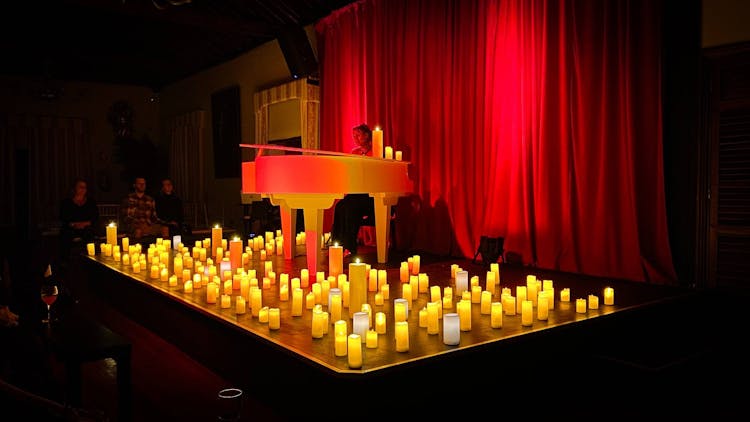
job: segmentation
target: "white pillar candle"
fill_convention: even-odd
[[[403,154],[401,150],[397,150],[396,152],[395,150],[395,159],[398,161],[402,161],[403,157]]]
[[[183,286],[183,291],[186,293],[192,293],[193,289],[193,284],[191,280],[189,280],[185,282]]]
[[[393,147],[389,146],[385,146],[385,159],[393,159]]]
[[[430,287],[429,292],[430,290],[430,301],[432,302],[436,302],[441,301],[441,290],[440,286],[435,285]]]
[[[221,296],[221,303],[220,305],[222,309],[227,309],[231,307],[231,295],[223,294]]]
[[[220,248],[222,246],[221,241],[223,235],[221,227],[217,223],[212,229],[212,234],[210,242],[211,246],[211,256],[214,257],[216,256],[217,248]]]
[[[400,277],[399,278],[402,283],[404,283],[408,282],[409,278],[409,262],[402,262],[400,266],[400,270],[399,273]]]
[[[482,291],[480,286],[478,285],[473,285],[469,288],[471,289],[470,296],[470,300],[472,303],[479,304],[481,303],[481,295]]]
[[[614,289],[610,287],[605,287],[604,292],[604,305],[613,305],[614,303]]]
[[[455,295],[462,296],[463,292],[468,290],[468,271],[461,270],[456,272],[455,285]]]
[[[262,306],[258,312],[258,321],[261,323],[268,323],[269,317],[268,318],[268,313],[269,307],[267,306]]]
[[[372,156],[378,158],[383,158],[383,150],[384,144],[383,135],[383,131],[380,127],[376,127],[372,132]]]
[[[383,300],[389,300],[389,293],[390,289],[389,284],[386,284],[381,287],[380,292],[381,292],[383,296]]]
[[[369,292],[373,292],[377,291],[377,269],[371,268],[370,268],[368,272],[368,290]]]
[[[387,271],[383,269],[379,269],[378,271],[377,269],[377,291],[380,291],[384,285],[388,284],[387,273]]]
[[[399,321],[395,323],[395,330],[396,352],[405,352],[409,351],[409,326],[407,321]]]
[[[347,358],[348,366],[352,369],[357,369],[361,368],[363,363],[362,352],[362,340],[360,334],[353,333],[348,335],[347,350]]]
[[[292,292],[292,301],[291,316],[301,316],[303,308],[303,290],[300,288],[295,288]]]
[[[334,340],[334,352],[335,356],[339,356],[339,357],[347,355],[348,341],[348,335],[346,334],[340,335],[335,333]]]
[[[369,315],[365,312],[360,311],[354,313],[353,320],[352,333],[358,334],[363,342],[366,341],[366,333],[369,328]]]
[[[375,305],[378,306],[380,306],[384,304],[383,296],[381,292],[377,292],[374,296]]]
[[[320,309],[313,309],[312,314],[312,325],[311,323],[312,337],[315,338],[322,338],[324,334],[324,329],[323,325],[325,320],[323,316],[323,311]]]
[[[306,268],[300,270],[300,287],[305,288],[309,287],[309,270]]]
[[[496,278],[495,280],[496,274],[492,271],[487,271],[486,276],[486,280],[485,291],[489,291],[493,296],[495,292]]]
[[[458,345],[460,342],[460,318],[458,313],[445,313],[443,316],[443,340],[444,344],[449,345]]]

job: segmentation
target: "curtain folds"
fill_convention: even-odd
[[[417,192],[398,204],[398,247],[439,254],[472,257],[481,235],[505,236],[505,249],[521,253],[524,261],[545,268],[602,276],[654,282],[676,282],[667,235],[662,156],[660,23],[662,2],[645,0],[474,0],[433,0],[425,1],[363,0],[337,11],[316,24],[321,78],[321,149],[349,151],[351,127],[363,122],[384,128],[384,143],[404,152],[404,159],[412,162],[410,173]]]
[[[176,190],[180,195],[184,202],[201,203],[205,201],[204,194],[205,175],[204,154],[203,148],[204,142],[204,133],[206,121],[205,111],[198,110],[174,117],[168,123],[168,131],[170,139],[169,154],[170,158],[169,173],[174,182]]]

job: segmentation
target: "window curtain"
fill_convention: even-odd
[[[398,203],[397,247],[437,254],[472,257],[482,235],[505,237],[505,250],[520,253],[524,262],[544,268],[602,276],[663,283],[676,282],[668,243],[663,180],[660,47],[662,2],[646,0],[474,0],[432,0],[426,1],[363,0],[334,12],[316,24],[321,78],[321,149],[348,151],[352,146],[351,127],[362,122],[384,128],[384,143],[404,152],[417,192]]]
[[[175,189],[179,194],[184,202],[203,203],[204,199],[205,185],[204,146],[205,111],[199,110],[177,116],[168,122],[168,128],[170,140],[169,154],[170,158],[169,171],[175,185]]]
[[[2,176],[0,183],[0,193],[4,203],[0,210],[0,220],[14,224],[20,224],[22,219],[27,218],[32,227],[43,229],[56,226],[59,221],[59,202],[65,197],[71,195],[74,181],[79,176],[88,181],[89,186],[93,186],[93,156],[89,129],[87,120],[79,118],[58,117],[21,114],[0,114],[0,165]],[[15,203],[15,188],[20,181],[27,189],[29,201],[28,216],[16,216],[15,211],[20,204]],[[16,180],[16,165],[15,159],[17,150],[26,150],[28,154],[28,173],[26,182]]]

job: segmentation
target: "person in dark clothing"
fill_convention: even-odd
[[[359,229],[363,222],[363,216],[374,216],[374,202],[372,197],[365,193],[359,193],[357,194],[348,194],[336,203],[331,231],[331,241],[339,243],[345,250],[345,254],[357,254],[357,237]],[[350,152],[353,154],[365,155],[372,156],[372,132],[368,125],[362,124],[353,128],[352,132],[352,136],[357,146]]]
[[[99,211],[95,200],[88,195],[88,186],[85,180],[78,178],[74,183],[71,195],[60,202],[59,211],[59,215],[61,224],[60,231],[60,255],[63,259],[68,256],[74,239],[81,239],[83,243],[88,243],[93,241],[96,233],[96,227],[99,217]]]
[[[172,236],[184,234],[184,216],[183,203],[180,197],[174,194],[174,187],[171,178],[165,178],[161,182],[162,186],[158,195],[154,198],[157,218],[164,225],[168,226],[169,230],[169,235]]]
[[[40,298],[40,290],[46,274],[51,274],[51,256],[41,235],[27,233],[14,227],[1,227],[0,232],[0,377],[18,387],[43,397],[56,398],[60,391],[54,377],[51,360],[47,350],[45,333],[41,321],[46,312],[46,307]]]

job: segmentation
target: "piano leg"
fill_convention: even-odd
[[[319,262],[322,255],[320,244],[322,233],[323,211],[322,209],[316,209],[306,208],[303,210],[304,214],[306,241],[307,266],[310,273],[310,277],[314,277],[317,271],[317,263]]]
[[[283,199],[272,198],[271,203],[280,207],[280,214],[282,230],[284,258],[288,260],[293,259],[296,246],[296,221],[297,209],[290,207]]]
[[[374,207],[377,249],[377,257],[378,263],[388,263],[387,237],[390,232],[390,207],[398,202],[398,196],[393,196],[381,193],[375,193],[370,195],[374,198]]]

